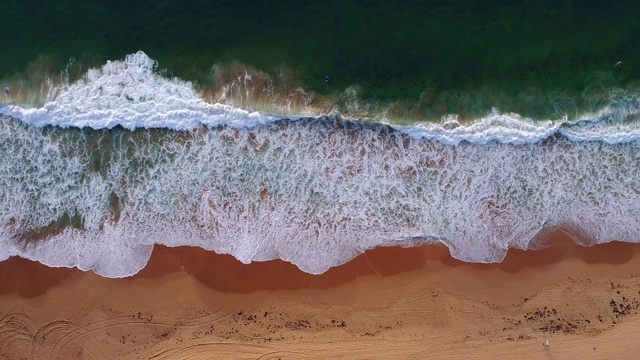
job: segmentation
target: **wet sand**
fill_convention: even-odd
[[[501,264],[467,264],[451,258],[446,248],[436,246],[374,249],[322,275],[308,275],[282,260],[243,265],[231,257],[189,247],[169,248],[157,246],[147,267],[131,278],[109,279],[75,269],[52,268],[17,257],[0,263],[0,359],[187,359],[235,358],[272,359],[375,358],[483,359],[504,358],[535,359],[616,359],[635,358],[640,351],[637,339],[640,334],[640,245],[619,242],[583,248],[561,238],[546,250],[530,251],[512,250]]]

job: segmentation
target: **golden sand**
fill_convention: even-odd
[[[446,248],[430,246],[409,249],[395,248],[374,249],[322,275],[308,275],[282,260],[243,265],[231,257],[188,247],[170,248],[157,246],[147,267],[133,278],[110,279],[74,269],[52,268],[16,257],[0,263],[0,359],[391,359],[637,359],[640,353],[640,318],[637,314],[640,300],[640,244],[614,243],[587,248],[562,241],[543,251],[510,251],[504,262],[490,265],[462,263],[450,257]]]

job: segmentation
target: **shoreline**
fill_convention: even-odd
[[[588,264],[622,265],[640,254],[640,243],[615,241],[596,245],[578,244],[565,232],[554,230],[537,240],[537,249],[509,249],[504,261],[493,263],[466,262],[452,257],[445,245],[422,245],[411,247],[392,246],[370,249],[343,264],[329,268],[326,272],[319,274],[305,273],[295,265],[280,259],[242,263],[231,255],[218,253],[197,247],[185,246],[170,247],[163,245],[155,245],[151,257],[145,266],[138,273],[122,278],[104,277],[91,271],[83,271],[77,268],[52,267],[36,261],[14,256],[0,263],[0,295],[15,292],[26,298],[37,296],[66,279],[82,273],[116,281],[136,281],[140,279],[154,279],[180,272],[188,274],[212,290],[228,293],[250,293],[262,290],[272,291],[310,289],[325,289],[347,284],[363,276],[387,277],[413,271],[423,270],[433,264],[450,268],[461,268],[476,271],[497,271],[505,273],[514,273],[547,266],[573,258]],[[225,273],[224,282],[218,274]]]
[[[385,358],[389,356],[447,358],[494,358],[504,356],[532,359],[556,357],[623,358],[640,350],[631,339],[637,338],[640,277],[640,244],[615,242],[586,248],[559,238],[551,248],[533,251],[511,250],[501,264],[469,264],[451,258],[446,247],[382,248],[371,250],[347,263],[319,275],[310,275],[281,260],[244,265],[228,255],[220,255],[197,248],[168,248],[157,245],[147,266],[134,277],[113,280],[75,269],[51,268],[25,259],[11,258],[0,265],[0,355],[13,357],[114,358],[209,358],[213,356],[235,358],[256,357],[273,352],[282,358],[321,358],[326,357]]]

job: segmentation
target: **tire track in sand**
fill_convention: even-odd
[[[49,346],[47,345],[67,333],[72,331],[73,324],[65,320],[58,320],[44,325],[40,327],[33,337],[31,344],[31,351],[32,359],[41,359],[45,358],[46,351]]]
[[[100,349],[100,356],[106,359],[112,357],[112,351],[102,350],[103,346],[94,338],[89,337],[91,334],[102,331],[106,332],[111,329],[123,327],[133,327],[137,326],[150,327],[154,330],[158,327],[164,327],[176,329],[197,327],[217,322],[231,315],[230,311],[222,314],[218,311],[213,313],[202,316],[175,322],[153,321],[151,317],[145,317],[141,313],[130,315],[124,315],[102,320],[92,322],[80,327],[73,329],[56,341],[50,352],[49,359],[56,359],[60,358],[62,352],[67,346],[81,338],[85,338],[86,346],[80,346],[84,348],[90,348],[94,351]]]
[[[28,345],[32,340],[32,333],[30,329],[31,320],[26,314],[18,312],[8,312],[0,317],[0,355],[5,351],[13,348],[14,343],[23,341],[28,344],[24,348],[28,348]]]
[[[306,354],[302,353],[285,351],[277,351],[275,346],[260,344],[253,344],[233,342],[206,342],[180,347],[173,347],[155,354],[147,359],[150,360],[165,360],[172,359],[181,360],[205,358],[210,358],[214,356],[217,358],[232,358],[236,357],[240,354],[247,358],[254,358],[258,360],[276,359],[283,356],[290,356],[293,358],[300,358]]]

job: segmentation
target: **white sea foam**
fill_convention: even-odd
[[[529,248],[537,233],[546,228],[568,225],[582,229],[583,236],[599,243],[615,240],[640,241],[640,151],[633,103],[604,110],[596,116],[577,121],[535,123],[511,114],[493,113],[473,124],[459,124],[454,118],[430,126],[393,128],[382,124],[346,121],[338,117],[303,118],[292,120],[205,103],[197,97],[187,82],[165,79],[153,72],[154,63],[141,52],[87,74],[87,79],[64,90],[41,109],[29,110],[10,105],[1,109],[0,130],[0,259],[17,255],[55,266],[75,266],[111,277],[131,276],[148,262],[153,244],[197,246],[231,255],[244,262],[281,258],[310,273],[320,273],[372,247],[436,241],[447,245],[454,256],[465,261],[500,262],[508,248]],[[118,124],[128,129],[163,128],[155,131],[111,129]],[[63,218],[81,219],[59,225]],[[45,240],[29,241],[47,232]],[[81,130],[76,127],[103,129],[96,131]],[[95,92],[102,86],[102,97]]]
[[[550,121],[540,122],[535,122],[521,117],[517,114],[502,114],[495,110],[483,118],[469,124],[461,124],[454,119],[450,119],[439,124],[432,124],[409,127],[397,127],[415,137],[436,141],[450,145],[456,145],[464,141],[480,145],[488,144],[492,142],[507,143],[517,145],[528,143],[534,143],[548,138],[558,131],[563,123]]]
[[[78,130],[39,129],[5,118],[1,127],[3,184],[0,204],[3,256],[19,255],[57,266],[76,266],[113,277],[130,275],[144,266],[155,243],[171,246],[190,245],[231,254],[243,262],[282,258],[316,274],[348,260],[364,250],[383,245],[403,244],[409,239],[444,242],[458,259],[483,262],[500,261],[508,248],[526,248],[542,228],[568,224],[582,228],[586,236],[598,242],[640,239],[640,181],[637,175],[640,151],[636,144],[609,145],[601,142],[571,142],[563,139],[531,144],[446,145],[438,142],[412,138],[382,126],[371,127],[329,119],[303,120],[249,129],[222,128],[181,133],[172,131],[150,132],[107,131],[86,133]],[[17,240],[62,218],[66,213],[83,218],[80,228],[68,227],[42,241],[25,244]],[[110,206],[110,198],[117,198],[119,211]]]
[[[92,69],[78,82],[52,92],[51,97],[42,108],[27,109],[14,105],[0,106],[0,114],[19,119],[33,126],[86,127],[94,129],[112,128],[118,126],[133,130],[137,128],[164,128],[176,130],[193,130],[203,125],[211,127],[223,125],[244,128],[268,123],[284,117],[273,114],[251,112],[225,105],[207,103],[198,95],[191,84],[176,78],[168,79],[156,72],[157,63],[141,51],[127,56],[121,61],[110,61],[99,69]],[[613,144],[640,140],[640,122],[638,118],[640,103],[637,98],[603,109],[599,114],[572,122],[564,120],[533,121],[511,113],[501,113],[495,110],[486,116],[469,123],[461,123],[453,118],[443,122],[416,126],[393,126],[397,129],[416,137],[453,145],[466,141],[475,144],[485,144],[493,142],[516,144],[533,143],[547,138],[558,132],[575,141],[602,141]]]
[[[120,126],[132,130],[138,128],[168,128],[178,130],[190,130],[202,125],[213,126],[223,125],[250,126],[272,120],[270,116],[246,111],[220,104],[208,104],[197,95],[190,83],[175,79],[168,79],[156,73],[157,63],[141,51],[127,56],[123,61],[108,62],[100,69],[92,69],[79,81],[54,93],[53,98],[46,102],[42,108],[34,109],[26,109],[13,105],[8,105],[0,109],[0,114],[20,119],[33,126],[86,127],[98,129]]]

